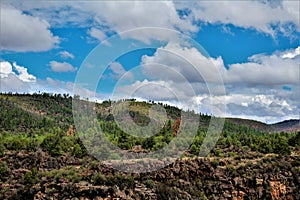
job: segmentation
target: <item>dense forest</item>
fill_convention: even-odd
[[[134,99],[125,99],[117,102],[109,100],[92,104],[95,117],[92,121],[98,125],[105,136],[110,142],[125,151],[138,153],[158,151],[177,139],[176,148],[188,145],[187,149],[176,162],[156,172],[148,172],[143,174],[125,173],[110,168],[96,159],[92,151],[103,153],[103,149],[109,148],[95,139],[99,130],[93,127],[79,127],[74,121],[71,102],[75,100],[84,104],[91,104],[85,100],[65,94],[0,94],[0,199],[59,199],[77,197],[105,199],[115,198],[128,199],[218,199],[226,198],[249,199],[271,198],[276,199],[299,199],[300,147],[300,131],[277,131],[267,124],[255,122],[256,126],[250,125],[249,120],[235,119],[226,119],[221,134],[216,143],[205,158],[198,157],[206,137],[209,123],[213,116],[200,113],[196,114],[192,111],[184,111],[176,107],[150,101],[146,102],[139,102]],[[139,129],[127,122],[127,118],[121,119],[122,125],[126,130],[130,130],[130,135],[120,128],[116,120],[116,111],[119,116],[123,116],[122,109],[113,111],[113,105],[119,102],[125,102],[129,108],[128,112],[131,120],[140,127],[144,127],[153,122],[153,128]],[[163,125],[148,117],[152,105],[159,105],[165,109],[167,117]],[[178,135],[180,131],[187,134],[196,129],[190,144],[186,144],[186,140]],[[197,123],[183,123],[182,115],[197,117]],[[123,160],[120,155],[115,153],[101,156],[111,160]],[[284,185],[285,190],[275,188],[272,181],[276,175],[278,182]],[[82,117],[82,124],[88,124],[91,119]],[[181,173],[175,173],[178,168],[188,170]],[[92,142],[93,149],[86,147]],[[257,178],[262,179],[262,183],[257,182]],[[85,186],[89,187],[81,191]],[[156,118],[162,117],[158,114]]]

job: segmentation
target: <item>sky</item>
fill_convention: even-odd
[[[300,118],[300,24],[299,1],[264,0],[258,1],[41,1],[1,0],[0,45],[0,88],[1,92],[13,92],[23,93],[44,92],[78,94],[82,97],[99,101],[107,99],[133,98],[158,101],[212,115],[252,119],[270,123],[278,122],[283,120]]]

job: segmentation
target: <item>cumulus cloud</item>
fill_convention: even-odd
[[[289,55],[287,54],[280,55],[283,53],[275,53],[271,55],[264,55],[262,54],[254,55],[249,58],[249,62],[232,64],[230,65],[225,77],[224,76],[225,82],[234,83],[240,83],[256,85],[293,84],[299,83],[299,60],[294,58],[289,58],[283,55]]]
[[[27,68],[20,66],[15,63],[14,62],[12,66],[10,62],[4,61],[0,63],[0,78],[1,78],[0,82],[0,86],[1,92],[7,92],[11,91],[22,92],[27,91],[30,89],[30,85],[36,82],[36,77],[33,75],[28,73]]]
[[[66,59],[70,59],[68,58],[73,59],[74,59],[74,55],[67,51],[61,51],[60,53],[59,51],[59,56],[60,54],[61,58]]]
[[[72,72],[76,71],[76,68],[71,65],[70,63],[64,62],[50,61],[49,65],[50,65],[52,71],[57,72]]]
[[[1,50],[6,50],[22,52],[29,51],[46,51],[52,49],[55,45],[59,43],[59,38],[53,35],[51,31],[49,30],[50,26],[47,21],[22,13],[22,11],[9,6],[2,5],[1,8],[1,20],[0,26],[1,46]]]
[[[12,73],[14,74],[12,69],[12,65],[8,62],[0,62],[0,70],[1,68],[0,72],[0,76],[1,78],[5,78],[9,76],[8,75]]]
[[[95,38],[99,41],[103,41],[106,37],[106,33],[99,29],[97,29],[93,27],[94,28],[92,28],[88,31],[88,35],[89,34],[94,38]]]
[[[295,57],[300,55],[300,46],[298,47],[294,50],[290,50],[286,52],[284,52],[281,56],[281,58],[287,58],[291,59],[295,58]]]
[[[88,32],[91,36],[101,41],[105,38],[106,32],[119,33],[132,29],[143,27],[156,27],[174,29],[187,33],[190,32],[196,32],[199,28],[189,20],[181,17],[176,10],[174,2],[170,1],[156,1],[152,2],[144,1],[130,1],[126,2],[102,1],[77,2],[73,1],[53,2],[54,1],[44,2],[28,3],[10,3],[17,7],[35,15],[48,20],[52,26],[60,27],[66,24],[80,26],[93,25]],[[161,31],[151,32],[139,30],[139,33],[127,34],[126,37],[129,37],[144,41],[148,41],[149,39],[166,38],[165,32]]]
[[[21,93],[26,92],[31,93],[39,91],[47,92],[52,93],[62,93],[60,94],[66,93],[74,95],[74,82],[67,82],[55,79],[48,77],[44,80],[37,79],[34,75],[28,73],[26,67],[19,66],[15,63],[12,64],[6,61],[2,61],[0,64],[0,92],[17,92]],[[80,95],[82,97],[95,97],[90,99],[96,100],[103,99],[103,95],[97,94],[87,89],[76,86],[76,90]]]
[[[59,80],[54,79],[49,77],[47,77],[45,81],[40,81],[38,85],[42,90],[43,91],[55,93],[61,93],[59,94],[67,93],[71,95],[74,95],[74,87],[75,84],[72,82],[67,82]],[[76,90],[75,92],[78,92],[75,94],[80,94],[80,96],[84,98],[87,97],[91,97],[95,96],[95,94],[94,92],[84,88],[76,86]]]
[[[6,78],[10,75],[14,75],[22,81],[25,82],[34,82],[36,81],[36,77],[33,75],[28,73],[27,68],[23,67],[18,65],[14,62],[12,66],[9,62],[3,61],[4,62],[0,62],[1,65],[0,70],[0,77],[2,78]],[[16,74],[13,70],[13,67],[17,72]]]
[[[179,1],[156,1],[152,2],[146,1],[134,1],[124,2],[104,1],[82,2],[68,1],[58,2],[58,1],[27,3],[22,3],[14,1],[9,3],[49,22],[52,26],[61,27],[67,24],[79,27],[90,27],[88,34],[102,42],[105,37],[107,32],[112,32],[120,33],[132,29],[143,27],[155,27],[175,29],[185,33],[196,33],[199,29],[198,21],[202,22],[216,24],[232,25],[248,29],[252,29],[275,36],[279,31],[288,37],[296,31],[300,32],[299,9],[299,1],[261,1],[212,1],[214,2],[202,1],[181,2]],[[150,39],[167,38],[164,31],[150,32],[142,30],[125,36],[145,41]],[[92,29],[89,24],[93,25]],[[119,12],[125,10],[127,12]]]
[[[124,77],[122,78],[129,79],[133,78],[133,74],[130,72],[126,71],[122,65],[120,63],[116,62],[112,62],[109,67],[109,69],[110,69],[112,73],[110,73],[110,77],[112,77],[114,79],[120,79],[123,75]]]
[[[245,93],[241,94],[231,94],[224,96],[199,96],[194,98],[198,101],[203,110],[211,103],[212,105],[217,106],[221,103],[225,102],[226,106],[226,117],[239,117],[251,119],[255,119],[261,121],[275,122],[288,119],[295,118],[299,118],[299,108],[297,108],[297,104],[288,99],[282,98],[280,96],[271,94],[250,94]]]
[[[184,109],[192,109],[198,112],[207,113],[212,113],[217,116],[228,117],[240,117],[259,120],[260,121],[276,122],[282,120],[294,118],[299,118],[299,109],[297,105],[297,100],[291,98],[292,93],[284,95],[276,93],[272,94],[265,93],[261,91],[256,94],[248,93],[245,89],[240,93],[231,93],[219,95],[214,95],[207,93],[198,93],[195,91],[188,94],[185,90],[189,90],[189,87],[180,87],[180,83],[175,83],[161,80],[155,81],[143,80],[145,81],[137,81],[132,84],[124,85],[117,87],[114,94],[114,98],[116,99],[132,97],[139,99],[149,99],[166,103],[178,106]]]
[[[225,69],[224,67],[223,60],[220,58],[213,59],[215,58],[206,57],[194,47],[189,48],[187,47],[183,47],[177,43],[169,43],[165,46],[157,49],[153,56],[143,56],[141,64],[144,69],[144,73],[149,76],[164,79],[175,81],[178,81],[178,74],[182,75],[187,81],[192,82],[222,82],[220,74],[224,74]],[[168,67],[161,70],[160,68],[163,66]],[[173,70],[167,69],[169,68]]]
[[[300,97],[297,91],[300,91],[299,82],[299,47],[282,51],[277,51],[269,55],[263,54],[254,55],[250,57],[248,62],[231,64],[227,69],[221,57],[215,58],[203,56],[197,49],[188,47],[181,47],[180,45],[170,43],[165,46],[158,48],[156,52],[151,56],[142,56],[141,67],[142,72],[146,77],[145,81],[138,80],[129,84],[120,84],[120,86],[116,91],[124,95],[170,102],[176,101],[179,97],[185,101],[180,107],[193,109],[207,113],[213,113],[212,108],[221,111],[225,103],[227,108],[226,115],[234,117],[243,117],[272,122],[279,120],[293,118],[299,118],[299,105],[298,101]],[[223,81],[223,87],[216,74],[218,73]],[[284,90],[285,86],[289,87],[290,91]],[[225,87],[228,91],[223,91]],[[217,113],[222,115],[222,111]],[[190,91],[187,87],[191,87]]]
[[[225,66],[222,57],[213,58],[203,56],[202,52],[195,48],[182,47],[178,44],[169,43],[165,46],[157,49],[153,56],[143,56],[141,65],[144,67],[144,73],[151,77],[155,77],[174,81],[178,81],[177,76],[170,70],[166,68],[160,71],[161,65],[170,67],[185,77],[190,82],[220,83],[231,84],[266,85],[294,84],[299,83],[299,61],[296,56],[299,55],[299,46],[295,49],[279,52],[275,52],[271,55],[259,54],[249,57],[248,62],[230,64],[227,70]]]
[[[205,1],[193,1],[189,2],[171,1],[153,1],[155,2],[141,1],[118,2],[110,1],[76,2],[74,1],[54,1],[27,3],[15,1],[9,3],[34,15],[40,18],[46,19],[52,26],[59,27],[66,25],[73,25],[77,27],[91,27],[87,24],[93,24],[94,27],[90,29],[88,33],[93,37],[102,40],[105,36],[104,29],[108,31],[119,33],[128,30],[141,27],[157,27],[175,29],[187,33],[197,32],[199,29],[197,22],[201,21],[205,23],[231,25],[248,29],[252,29],[275,36],[279,31],[288,37],[296,31],[300,32],[299,9],[299,1],[262,1],[215,1],[211,2]],[[149,33],[145,31],[138,34],[130,35],[136,39],[144,40],[152,38],[166,37],[162,31],[158,32]],[[119,12],[125,10],[127,12]],[[184,11],[179,14],[180,11]]]
[[[292,24],[296,27],[296,31],[300,31],[299,12],[299,1],[284,1],[276,3],[269,3],[272,1],[214,1],[210,2],[206,1],[200,1],[198,2],[192,2],[191,4],[187,4],[179,3],[178,6],[179,8],[184,9],[183,8],[191,10],[191,16],[196,20],[214,24],[218,23],[225,24],[231,24],[238,27],[251,28],[274,36],[278,32],[289,33],[295,29],[288,25]]]
[[[154,27],[173,28],[177,29],[184,31],[196,31],[197,27],[193,25],[189,20],[181,19],[176,10],[173,1],[158,1],[152,2],[142,1],[120,2],[115,2],[111,1],[109,2],[98,2],[92,3],[88,2],[84,7],[84,8],[95,12],[96,15],[95,20],[100,24],[105,24],[110,27],[110,29],[119,33],[123,31],[140,27]],[[120,10],[126,10],[126,12],[120,12]]]
[[[27,68],[20,66],[19,66],[15,63],[13,63],[14,68],[15,68],[18,73],[17,77],[22,81],[25,82],[34,82],[36,81],[36,77],[34,75],[30,74],[27,72]]]

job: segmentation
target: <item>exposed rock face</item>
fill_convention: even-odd
[[[88,157],[82,159],[78,159],[68,155],[55,157],[50,156],[44,152],[35,153],[31,152],[15,152],[11,151],[6,153],[4,157],[0,158],[1,163],[7,162],[6,170],[1,166],[0,191],[0,199],[95,199],[203,199],[232,199],[236,200],[257,199],[272,199],[276,200],[281,199],[300,199],[299,157],[295,156],[290,156],[282,157],[276,156],[263,160],[259,163],[250,162],[231,165],[230,167],[229,160],[225,161],[221,159],[214,161],[217,164],[212,165],[212,159],[185,159],[179,160],[159,171],[149,173],[135,174],[128,174],[119,172],[108,167]]]

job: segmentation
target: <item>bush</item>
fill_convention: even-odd
[[[7,166],[7,164],[4,160],[4,162],[1,162],[0,165],[0,172],[1,180],[3,176],[4,177],[8,176],[9,172],[8,174],[9,170]]]
[[[145,181],[145,185],[149,188],[153,189],[155,186],[155,182],[151,179],[149,179]]]
[[[82,158],[83,156],[83,152],[79,144],[75,144],[73,148],[71,154],[72,152],[72,155],[78,158]]]
[[[97,173],[92,176],[92,182],[96,185],[105,185],[107,181],[106,177],[100,172],[101,173]]]
[[[118,155],[120,154],[114,153],[112,153],[112,154],[108,156],[108,160],[119,160],[122,158]]]
[[[37,183],[38,179],[37,174],[38,172],[37,168],[32,168],[30,172],[25,173],[25,175],[23,177],[23,181],[24,185],[29,186],[31,186]]]
[[[130,188],[134,188],[135,185],[134,178],[131,176],[126,177],[122,175],[116,174],[118,175],[112,176],[107,177],[107,184],[112,185],[118,185],[121,190],[125,188],[125,187]]]
[[[5,149],[3,145],[4,144],[0,144],[0,157],[3,157],[5,154]]]
[[[12,135],[5,138],[5,140],[6,148],[10,150],[20,150],[25,149],[27,145],[27,141],[23,136],[19,135]]]
[[[57,156],[62,154],[62,147],[60,143],[61,139],[57,134],[50,134],[46,136],[46,137],[41,144],[41,148],[42,146],[43,150],[48,151],[51,156]]]

